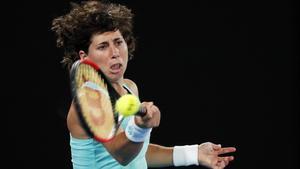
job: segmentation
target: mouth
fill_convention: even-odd
[[[111,73],[116,74],[120,72],[121,72],[122,68],[122,64],[121,63],[118,63],[111,65],[110,68]]]

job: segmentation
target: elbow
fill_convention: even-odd
[[[129,164],[134,158],[136,156],[132,157],[128,157],[130,156],[125,157],[123,156],[124,157],[119,157],[115,158],[118,163],[123,166],[125,166]]]
[[[128,161],[124,160],[125,161],[118,161],[120,165],[125,166],[126,166],[132,161]]]

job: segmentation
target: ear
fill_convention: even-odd
[[[80,59],[82,59],[86,57],[88,55],[82,50],[80,50],[79,53]]]

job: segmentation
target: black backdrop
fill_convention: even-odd
[[[162,111],[161,126],[153,131],[151,142],[168,146],[200,143],[208,141],[220,143],[224,146],[236,146],[235,160],[228,168],[241,168],[245,169],[260,168],[275,168],[294,169],[299,168],[299,32],[299,2],[293,1],[276,2],[272,1],[185,1],[181,2],[165,1],[118,1],[132,8],[135,15],[135,30],[138,40],[138,46],[134,60],[130,61],[126,76],[136,82],[139,87],[141,100],[154,101]],[[2,4],[2,64],[2,95],[5,99],[4,103],[2,135],[4,161],[12,168],[54,168],[71,169],[69,137],[65,122],[66,112],[70,103],[69,78],[67,72],[60,63],[63,52],[55,47],[55,36],[50,30],[52,18],[67,13],[70,1],[24,1],[20,2],[6,2]],[[13,63],[13,67],[8,68],[8,62]],[[188,168],[202,168],[193,166]]]

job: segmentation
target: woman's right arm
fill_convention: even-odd
[[[116,135],[114,139],[108,142],[104,143],[103,144],[109,153],[122,165],[126,165],[132,161],[138,154],[142,148],[143,146],[143,142],[134,142],[128,139],[124,131],[120,128],[117,135]],[[150,102],[144,102],[143,104],[146,108],[147,110],[147,114],[142,118],[137,116],[136,115],[135,120],[139,126],[147,127],[148,128],[157,127],[159,124],[160,117],[160,113],[157,107]],[[74,104],[72,102],[69,112],[67,120],[68,128],[70,132],[73,137],[81,139],[85,139],[89,138],[89,137],[84,130],[80,124]]]

